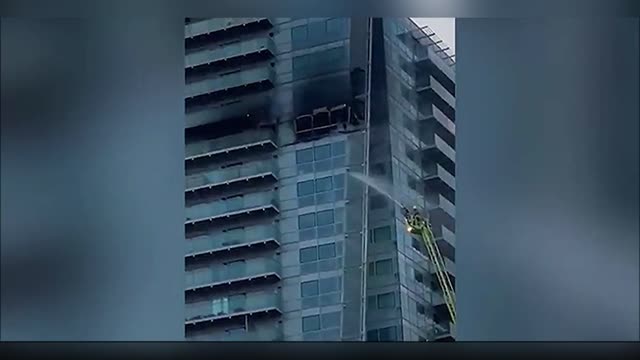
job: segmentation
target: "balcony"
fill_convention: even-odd
[[[259,87],[272,87],[275,81],[275,71],[269,66],[236,71],[221,74],[214,77],[209,77],[186,84],[185,91],[185,98],[189,101],[205,97],[212,99],[224,97],[227,93],[237,93],[239,96],[244,89]]]
[[[222,219],[227,220],[232,217],[236,217],[255,213],[268,211],[279,212],[277,204],[277,193],[271,191],[234,196],[209,203],[199,204],[186,208],[186,225],[191,225],[202,222],[218,220]]]
[[[455,164],[456,154],[454,149],[444,140],[438,135],[434,134],[432,138],[433,141],[429,144],[430,140],[426,139],[424,141],[428,146],[422,149],[422,159],[426,161],[422,166],[428,166],[428,163],[434,161],[438,163],[451,174],[455,176]]]
[[[244,342],[281,341],[284,339],[282,327],[276,324],[272,326],[266,326],[258,328],[254,328],[247,330],[243,328],[236,329],[232,331],[227,331],[214,334],[206,334],[208,333],[200,334],[187,334],[187,341],[231,341]]]
[[[427,202],[429,206],[428,210],[430,213],[436,211],[442,211],[455,220],[455,205],[453,204],[443,196],[441,194],[433,192],[429,192],[425,197]]]
[[[255,112],[264,112],[268,107],[271,99],[267,96],[258,96],[254,97],[237,99],[213,105],[201,107],[194,109],[188,109],[185,119],[186,121],[186,128],[190,128],[207,124],[235,118],[241,122],[243,117],[248,117]]]
[[[273,160],[269,161],[254,162],[236,166],[219,169],[189,176],[186,179],[186,192],[193,192],[204,189],[210,189],[221,186],[228,185],[239,182],[248,182],[255,179],[260,179],[269,178],[273,180],[278,180],[275,174],[277,167],[276,161]]]
[[[254,317],[262,315],[280,315],[281,294],[276,292],[266,292],[262,293],[251,293],[225,297],[203,302],[187,304],[186,309],[186,314],[185,325],[190,326],[205,323],[213,323],[240,317],[249,316]]]
[[[455,108],[456,103],[455,98],[448,90],[446,90],[433,76],[428,75],[422,76],[417,80],[416,87],[416,91],[419,93],[425,93],[430,91],[434,94],[438,96],[447,103],[450,107]]]
[[[272,26],[271,20],[267,18],[214,18],[212,19],[204,20],[191,23],[185,25],[185,39],[190,39],[201,36],[209,35],[213,36],[218,35],[223,32],[228,32],[233,30],[237,30],[253,26],[262,25],[268,27]]]
[[[456,188],[455,181],[455,177],[445,169],[441,165],[436,162],[428,162],[425,168],[425,175],[424,179],[427,189],[436,189],[440,191],[449,191],[453,193]]]
[[[211,49],[204,49],[192,52],[185,56],[185,68],[190,69],[200,67],[207,65],[215,65],[222,62],[235,64],[239,59],[246,58],[253,58],[270,57],[275,54],[275,44],[271,38],[265,37],[232,43],[223,45],[219,47]]]
[[[280,263],[273,259],[260,258],[244,261],[238,261],[221,265],[215,265],[207,268],[188,271],[186,275],[186,292],[195,291],[206,288],[218,288],[226,286],[235,285],[262,280],[276,281],[280,279]]]
[[[212,157],[218,155],[228,155],[236,151],[259,150],[265,149],[269,151],[277,150],[277,146],[275,142],[275,135],[273,131],[265,129],[263,130],[249,131],[220,138],[198,142],[186,145],[186,161],[193,160],[205,157]]]
[[[450,325],[439,325],[429,332],[429,336],[431,341],[436,342],[455,342],[455,325],[449,322],[446,322]]]
[[[233,251],[239,249],[270,244],[278,246],[277,235],[277,229],[275,225],[272,224],[268,225],[261,225],[231,229],[201,236],[187,240],[185,257],[190,258],[200,257],[199,256]]]
[[[448,258],[447,257],[443,257],[444,263],[444,270],[451,276],[455,277],[455,263]],[[431,268],[431,272],[435,275],[436,270],[433,265]]]

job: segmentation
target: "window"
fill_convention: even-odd
[[[419,240],[415,239],[417,238],[412,238],[412,247],[421,253],[423,253],[423,249],[422,245]]]
[[[311,22],[307,25],[308,27],[308,39],[314,43],[317,43],[323,40],[324,40],[325,35],[326,31],[326,25],[324,21],[317,21],[315,22]]]
[[[366,340],[368,341],[375,342],[379,341],[378,334],[378,330],[369,330],[368,332],[367,330]]]
[[[228,329],[225,330],[226,334],[230,336],[242,334],[246,332],[246,330],[243,325],[243,327],[232,328]]]
[[[379,209],[383,208],[388,204],[387,199],[385,196],[378,194],[374,194],[376,195],[370,195],[369,199],[369,203],[370,209]]]
[[[292,41],[294,44],[303,43],[307,40],[308,34],[307,26],[306,25],[303,25],[292,28],[291,33],[292,31]]]
[[[321,211],[316,214],[317,216],[317,226],[329,225],[334,223],[334,209],[331,209],[327,210]]]
[[[378,310],[379,309],[386,309],[395,307],[395,297],[393,292],[388,293],[377,295]]]
[[[225,266],[228,268],[243,268],[245,265],[245,260],[238,260],[234,261],[225,263]]]
[[[304,263],[316,261],[318,260],[318,251],[317,247],[313,246],[314,247],[310,247],[304,248],[299,250],[300,263]]]
[[[313,315],[311,316],[303,317],[302,320],[302,331],[305,332],[315,331],[320,329],[320,316],[318,315]]]
[[[239,208],[243,206],[243,196],[241,195],[237,195],[239,196],[235,196],[229,197],[225,199],[225,203],[227,207],[227,209],[235,209]]]
[[[397,328],[394,326],[390,327],[388,327],[379,329],[378,332],[379,340],[382,341],[396,341],[397,339]]]
[[[338,174],[340,175],[335,175],[333,179],[335,189],[341,189],[345,187],[345,175],[343,174]]]
[[[339,277],[333,277],[329,278],[321,279],[319,281],[319,292],[323,294],[337,292],[339,289]]]
[[[316,214],[314,213],[308,213],[310,214],[299,215],[298,220],[298,226],[300,230],[315,227],[316,225]]]
[[[375,266],[376,270],[375,274],[378,275],[382,275],[391,274],[393,271],[393,264],[391,259],[384,259],[386,260],[382,260],[376,261]]]
[[[225,297],[225,298],[216,299],[212,300],[212,313],[213,315],[217,315],[228,314],[229,312],[229,299]]]
[[[340,141],[332,144],[332,150],[333,156],[340,156],[345,154],[346,149],[346,145],[345,141]]]
[[[367,308],[371,309],[375,309],[377,307],[376,300],[376,296],[374,295],[367,297]]]
[[[346,19],[344,18],[334,18],[336,19],[331,19],[327,20],[326,25],[326,29],[327,33],[328,33],[335,36],[343,36],[346,32]]]
[[[424,315],[426,311],[424,305],[419,303],[416,303],[416,309],[417,313],[422,314]]]
[[[323,314],[321,316],[321,326],[323,329],[336,327],[340,326],[340,312],[331,312],[333,313],[329,313]]]
[[[314,148],[314,157],[316,161],[321,160],[327,159],[331,157],[331,144],[328,144],[324,145],[318,146]]]
[[[298,197],[310,195],[314,193],[314,181],[312,180],[307,180],[309,181],[304,181],[297,184],[297,193]]]
[[[313,280],[313,281],[302,282],[301,285],[301,295],[304,299],[304,297],[308,297],[317,296],[319,293],[319,284],[317,280]]]
[[[327,177],[321,178],[315,180],[315,193],[319,193],[327,191],[332,190],[333,187],[332,178],[331,176]]]
[[[416,179],[412,177],[408,177],[407,183],[408,181],[408,187],[414,190],[417,190],[418,184]]]
[[[296,131],[299,133],[311,130],[313,129],[313,117],[308,115],[304,115],[296,118],[295,123],[296,121]]]
[[[301,164],[311,162],[313,162],[314,158],[314,155],[313,148],[309,148],[305,149],[296,151],[296,162],[297,164]]]
[[[414,275],[414,279],[419,283],[423,283],[424,281],[423,274],[419,270],[413,269]]]
[[[240,240],[244,238],[245,228],[243,227],[237,227],[239,228],[228,229],[224,231],[224,237],[225,241],[235,241]]]
[[[383,226],[385,227],[380,227],[373,229],[373,242],[383,242],[390,241],[391,239],[391,227],[389,226]]]
[[[244,308],[246,304],[246,294],[242,293],[244,294],[237,294],[229,296],[229,305],[232,311],[235,312],[244,311],[245,309]]]
[[[329,243],[331,244],[326,244],[318,246],[318,258],[321,259],[327,259],[336,257],[336,248],[335,243]]]
[[[371,166],[371,171],[372,175],[382,175],[386,174],[386,164],[384,163],[378,163]]]

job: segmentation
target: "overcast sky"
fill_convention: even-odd
[[[450,54],[455,54],[455,18],[412,18],[417,24],[422,26],[425,25],[429,26],[452,50],[447,52]]]

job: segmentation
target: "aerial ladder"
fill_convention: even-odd
[[[456,320],[455,293],[450,277],[445,268],[444,260],[438,247],[437,247],[430,223],[427,217],[422,216],[415,205],[412,210],[403,207],[406,226],[409,233],[420,237],[427,250],[430,259],[433,265],[439,283],[443,292],[443,297],[451,319],[451,323],[455,324]]]

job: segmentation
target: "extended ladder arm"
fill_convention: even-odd
[[[434,266],[438,281],[443,291],[444,300],[450,315],[452,323],[456,323],[455,294],[454,289],[449,276],[445,268],[444,260],[438,247],[435,242],[435,239],[429,222],[416,211],[412,213],[407,212],[406,219],[408,227],[408,231],[413,234],[420,236],[428,252],[429,257]]]

